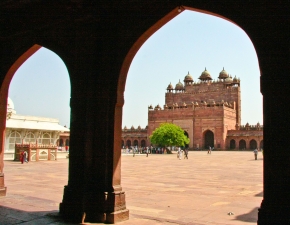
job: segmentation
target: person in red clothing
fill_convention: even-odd
[[[20,156],[20,160],[23,165],[24,159],[24,151],[21,151]]]

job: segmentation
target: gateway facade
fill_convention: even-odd
[[[165,95],[165,104],[162,108],[158,105],[154,107],[152,105],[148,107],[148,127],[145,128],[147,132],[146,146],[150,145],[149,137],[155,129],[159,127],[161,123],[172,123],[178,125],[184,130],[186,135],[190,138],[190,142],[188,146],[191,149],[206,149],[210,147],[217,149],[246,149],[263,148],[263,127],[258,123],[252,126],[248,124],[241,126],[241,98],[240,79],[236,77],[232,78],[224,69],[220,72],[217,80],[213,80],[209,72],[205,69],[199,77],[199,81],[195,83],[189,72],[184,79],[184,83],[178,82],[175,87],[170,83],[167,88],[167,92]],[[145,132],[139,127],[135,130],[133,126],[130,131],[125,127],[122,134],[123,145],[144,145],[144,136],[140,134]]]

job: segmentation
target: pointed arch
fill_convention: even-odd
[[[236,142],[233,138],[231,141],[230,139],[230,149],[235,149],[236,147]]]
[[[214,133],[210,130],[206,130],[203,134],[203,138],[204,148],[207,149],[210,147],[214,147]]]
[[[241,150],[245,150],[246,148],[246,141],[243,139],[239,141],[239,149]]]

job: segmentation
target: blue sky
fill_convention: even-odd
[[[148,105],[164,105],[166,88],[170,82],[175,86],[179,79],[182,81],[189,71],[195,82],[206,67],[213,79],[217,78],[219,73],[223,68],[234,77],[235,75],[241,79],[242,107],[242,124],[249,122],[250,124],[263,123],[262,114],[262,97],[259,83],[260,75],[257,57],[253,44],[245,32],[237,26],[225,20],[205,14],[188,11],[184,11],[161,28],[146,41],[140,49],[133,60],[128,73],[125,91],[125,104],[123,108],[123,126],[145,127],[147,125]],[[16,73],[10,85],[9,95],[14,102],[17,113],[26,115],[45,116],[59,119],[61,125],[68,125],[70,112],[69,104],[70,92],[70,84],[67,70],[64,64],[56,54],[46,49],[42,48],[26,61]]]

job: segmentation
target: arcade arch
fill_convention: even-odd
[[[253,150],[257,148],[258,148],[257,143],[257,141],[253,139],[249,141],[251,142],[249,143],[250,145],[250,149]]]
[[[127,148],[131,147],[131,140],[127,140],[126,143],[126,147],[129,147]]]
[[[239,149],[241,150],[245,150],[246,148],[246,141],[243,139],[239,141]]]
[[[9,145],[8,149],[10,150],[15,149],[15,144],[20,144],[22,142],[21,138],[21,134],[19,132],[15,131],[13,131],[9,136]]]
[[[62,94],[67,90],[66,87],[70,87],[70,80],[68,76],[64,79],[59,75],[67,75],[59,71],[61,66],[65,66],[62,60],[53,52],[39,45],[35,44],[20,56],[11,66],[3,80],[0,92],[0,107],[2,110],[0,117],[0,132],[9,136],[6,140],[1,138],[0,143],[2,147],[5,142],[5,147],[0,150],[3,155],[1,161],[5,157],[5,153],[11,154],[15,155],[15,144],[37,143],[40,145],[55,145],[62,142],[63,144],[63,139],[58,139],[58,135],[60,131],[55,127],[60,126],[56,119],[52,119],[50,112],[46,115],[42,114],[45,109],[46,112],[52,109],[56,111],[59,110],[63,112],[63,109],[58,102],[62,100]],[[50,154],[50,149],[40,150],[39,154],[33,153],[29,155],[31,160],[37,159],[46,160],[56,160],[55,148]],[[45,80],[45,74],[52,71],[43,66],[43,58],[39,57],[39,52],[51,54],[51,58],[47,60],[44,64],[49,67],[57,60],[59,64],[52,68],[54,73],[46,79],[53,81],[52,82],[59,83],[60,89],[58,85],[53,85]],[[14,101],[16,113],[14,109],[11,115],[6,118],[7,112],[7,105],[8,93],[18,99],[18,104]],[[15,127],[6,127],[6,120],[10,122],[21,118],[25,123],[13,124]],[[69,93],[65,93],[66,102],[62,102],[66,109],[69,101],[70,90]],[[27,72],[27,67],[36,68],[34,71]],[[19,102],[27,107],[20,110]],[[2,174],[3,162],[0,162],[0,171]],[[45,73],[40,73],[34,72],[39,69]],[[39,79],[32,78],[31,75],[38,76]],[[22,80],[26,80],[27,83],[21,83]],[[40,101],[35,103],[34,99],[38,99]],[[33,108],[29,103],[34,102]],[[60,79],[53,79],[55,75]],[[67,120],[70,121],[69,113]],[[59,184],[61,188],[64,184]],[[42,82],[38,81],[42,78]],[[29,97],[25,96],[29,93]],[[16,94],[15,90],[19,91]],[[57,100],[54,95],[57,95]],[[12,161],[15,158],[11,157]],[[12,189],[10,190],[13,195]]]
[[[210,146],[211,148],[214,147],[214,133],[212,131],[208,130],[206,131],[205,131],[203,135],[204,139],[204,147],[205,149],[209,149]]]
[[[123,98],[122,94],[124,93],[124,89],[127,73],[132,60],[135,54],[140,48],[140,47],[147,39],[151,35],[158,29],[175,16],[176,16],[175,12],[171,12],[173,13],[169,15],[168,14],[166,19],[162,19],[156,24],[149,29],[144,36],[142,35],[136,43],[132,46],[131,50],[127,55],[123,64],[120,75],[119,79],[118,88],[118,96],[118,100],[120,100],[120,104],[123,104],[124,99]],[[208,130],[203,133],[202,142],[204,148],[215,147],[214,133],[212,131]],[[243,139],[239,144],[240,149],[246,149],[246,143]],[[236,141],[232,139],[231,144],[231,149],[235,149],[236,147]],[[117,103],[115,110],[116,114],[117,113],[121,112],[121,107],[120,108]],[[163,21],[166,20],[168,21]]]
[[[232,150],[236,148],[236,142],[233,138],[231,141],[230,139],[230,149],[232,149]]]
[[[141,147],[146,147],[146,141],[145,140],[141,140]]]

